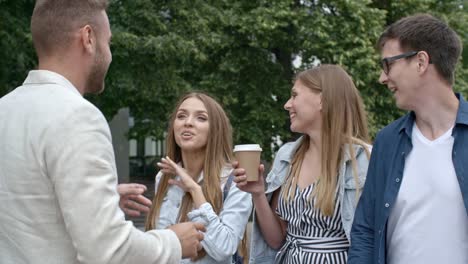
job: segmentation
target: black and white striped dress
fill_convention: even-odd
[[[335,198],[335,208],[332,216],[324,216],[319,210],[314,208],[314,202],[307,197],[312,193],[315,183],[300,191],[300,187],[296,187],[295,198],[289,202],[280,195],[276,213],[284,220],[288,223],[286,242],[280,250],[276,258],[276,263],[293,264],[305,263],[322,264],[343,264],[347,263],[347,252],[350,245],[346,237],[342,224],[340,210],[340,203],[339,199]]]

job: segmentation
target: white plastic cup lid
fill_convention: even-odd
[[[235,145],[233,152],[246,151],[262,151],[262,149],[259,144],[243,144],[241,145]]]

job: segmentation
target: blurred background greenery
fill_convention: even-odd
[[[164,0],[157,1],[144,0],[112,1],[108,12],[113,32],[112,49],[113,59],[106,82],[106,90],[102,95],[87,97],[101,109],[109,120],[123,107],[128,107],[135,123],[127,137],[136,139],[147,138],[161,139],[167,127],[168,117],[178,96],[188,90],[202,90],[208,92],[220,101],[228,113],[234,128],[234,143],[258,142],[264,146],[264,160],[270,160],[279,143],[290,140],[294,137],[289,130],[288,116],[283,106],[290,94],[294,73],[319,63],[341,64],[352,76],[365,101],[372,137],[381,128],[403,114],[395,108],[392,97],[385,87],[377,82],[379,71],[379,56],[375,48],[375,42],[385,26],[404,16],[416,13],[427,12],[445,20],[458,32],[464,44],[463,58],[457,70],[455,90],[467,95],[468,87],[468,4],[466,0],[337,0],[333,1],[269,0]],[[37,65],[31,41],[29,26],[34,0],[0,0],[0,97],[4,95],[22,83],[28,71]]]

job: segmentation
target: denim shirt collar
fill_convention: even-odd
[[[300,136],[293,144],[290,151],[284,153],[284,155],[279,154],[278,159],[281,161],[288,162],[286,163],[291,164],[293,157],[301,143],[304,138],[304,136]]]
[[[455,125],[461,124],[466,125],[468,125],[468,103],[463,97],[460,93],[455,93],[456,96],[459,100],[459,106],[457,112],[455,123]],[[412,110],[405,118],[401,123],[398,130],[400,133],[403,132],[410,138],[411,138],[414,122],[416,117],[414,112]]]
[[[293,157],[297,150],[297,149],[304,138],[304,134],[303,136],[299,137],[293,144],[290,151],[285,153],[283,155],[277,156],[280,161],[286,162],[289,164],[291,164]],[[344,162],[351,160],[351,153],[350,153],[348,148],[346,147],[344,151]],[[363,147],[359,145],[353,145],[354,150],[358,155],[363,149]],[[366,146],[370,148],[370,145]]]

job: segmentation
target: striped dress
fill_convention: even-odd
[[[314,208],[314,201],[310,201],[309,196],[313,191],[315,183],[302,190],[296,186],[295,198],[289,202],[280,195],[276,212],[280,218],[288,223],[286,240],[276,257],[276,263],[293,264],[305,263],[322,264],[345,264],[347,261],[347,252],[350,245],[347,239],[342,225],[339,199],[335,198],[335,206],[333,215],[329,216],[324,216],[319,210]]]

